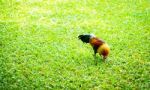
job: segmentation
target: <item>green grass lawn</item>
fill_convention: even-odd
[[[150,87],[150,0],[0,0],[0,90],[30,90],[34,89],[39,90],[53,89],[80,90],[86,90],[90,89],[95,90],[148,90]],[[79,34],[85,34],[88,33],[92,33],[99,37],[103,39],[110,45],[111,51],[109,56],[106,62],[103,62],[100,56],[97,54],[98,65],[94,65],[93,50],[91,46],[83,43],[77,38]]]

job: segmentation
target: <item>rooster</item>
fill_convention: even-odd
[[[96,53],[99,53],[100,57],[101,55],[104,61],[105,61],[110,51],[110,49],[108,45],[104,40],[100,39],[93,34],[85,34],[83,35],[79,35],[78,38],[84,43],[90,43],[93,48],[94,52],[94,57],[96,57]]]

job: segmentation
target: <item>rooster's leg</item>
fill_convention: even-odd
[[[107,57],[105,56],[103,56],[103,59],[105,63]]]
[[[97,48],[93,47],[94,52],[94,56],[93,54],[95,63],[97,65],[96,55],[97,51]]]
[[[95,65],[96,64],[97,65],[96,53],[95,52],[93,56],[94,56]]]

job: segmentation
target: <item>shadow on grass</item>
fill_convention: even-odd
[[[81,57],[77,59],[76,60],[76,64],[86,66],[99,66],[103,65],[108,64],[110,63],[110,59],[108,58],[104,61],[101,56],[97,55],[96,55],[95,59],[93,55],[82,55],[78,57]],[[96,63],[97,61],[97,65]]]
[[[98,66],[105,63],[105,62],[101,57],[97,55],[96,57],[92,57],[92,60],[90,61],[92,65]],[[89,58],[88,56],[87,58]]]
[[[94,56],[93,58],[94,62],[93,63],[94,65],[99,66],[104,64],[108,64],[112,63],[110,59],[108,58],[104,60],[103,60],[101,56],[97,55],[94,60]],[[97,61],[97,65],[96,63]]]

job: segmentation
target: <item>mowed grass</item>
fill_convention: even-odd
[[[37,89],[35,90],[58,89],[65,89],[70,90],[74,89],[87,90],[87,89],[100,90],[148,90],[150,87],[150,17],[150,0],[0,0],[0,69],[0,89],[11,90],[19,89],[28,90]],[[101,38],[105,40],[111,47],[111,51],[109,56],[106,62],[103,62],[100,56],[97,54],[98,65],[95,65],[93,55],[93,51],[91,46],[83,43],[76,37],[80,34],[86,34],[88,33],[92,33]]]

